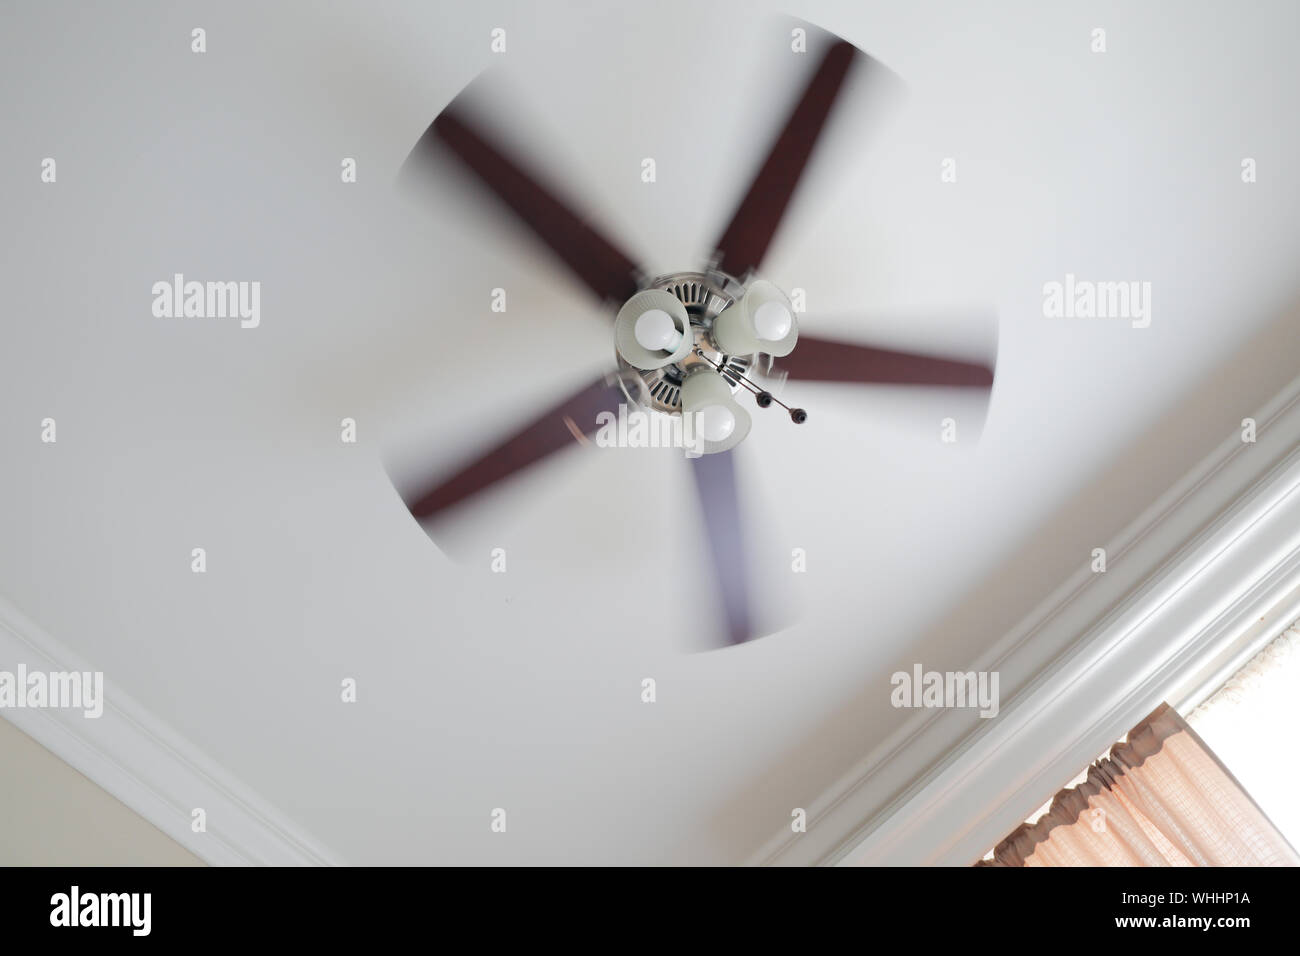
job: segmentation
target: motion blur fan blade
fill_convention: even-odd
[[[555,252],[600,300],[624,301],[637,291],[636,265],[620,248],[600,234],[502,147],[478,129],[465,110],[454,101],[433,122],[408,157],[407,166],[430,163],[440,144],[448,148],[502,200],[510,207],[523,223]]]
[[[793,379],[830,382],[992,388],[993,370],[985,365],[834,341],[801,334],[796,349],[788,355],[777,360],[775,366]]]
[[[801,177],[858,51],[846,41],[838,40],[829,48],[777,138],[716,247],[721,254],[718,268],[731,275],[742,276],[759,267]]]
[[[747,558],[744,546],[739,507],[736,495],[734,451],[729,450],[713,454],[709,454],[690,460],[699,499],[713,567],[713,579],[724,614],[726,640],[728,644],[737,644],[758,636],[753,632],[750,615]]]
[[[588,435],[597,430],[597,415],[603,411],[616,412],[623,399],[619,388],[601,379],[566,399],[523,427],[512,436],[453,475],[406,503],[412,515],[420,520],[429,518],[562,448],[574,444],[581,435]]]

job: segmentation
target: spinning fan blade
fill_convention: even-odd
[[[734,276],[742,276],[751,270],[757,270],[778,227],[858,51],[848,42],[839,39],[829,48],[762,165],[716,247],[722,254],[717,268]]]
[[[448,148],[494,192],[599,298],[623,302],[637,291],[636,264],[619,248],[589,225],[566,203],[486,135],[477,129],[467,113],[453,101],[432,123],[408,157],[407,166],[432,160],[439,144]]]
[[[795,349],[791,354],[776,360],[776,367],[795,379],[814,381],[992,388],[993,370],[984,365],[822,339],[801,334]]]
[[[737,644],[757,636],[751,627],[747,563],[736,491],[734,451],[728,451],[704,455],[690,460],[702,511],[713,567],[713,578],[723,606],[726,638],[729,644]]]
[[[411,513],[417,519],[429,518],[560,449],[577,442],[579,434],[588,435],[597,430],[597,415],[603,411],[617,412],[619,404],[625,400],[620,389],[602,378],[556,405],[488,452],[419,496],[406,502]]]

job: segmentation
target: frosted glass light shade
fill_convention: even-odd
[[[754,280],[744,295],[715,318],[712,333],[714,343],[725,354],[746,355],[761,352],[779,357],[787,355],[793,350],[797,342],[798,329],[791,303],[782,291],[773,284],[764,280]]]
[[[725,451],[738,445],[748,434],[752,424],[749,414],[735,401],[729,385],[718,372],[701,368],[687,376],[683,382],[681,395],[684,415],[692,417],[689,427],[693,427],[703,453],[708,454]]]
[[[689,355],[694,345],[694,333],[691,328],[686,307],[673,294],[660,290],[644,290],[631,297],[620,310],[615,320],[615,344],[619,355],[632,366],[645,370],[654,370],[679,361]],[[669,318],[679,338],[672,348],[648,349],[640,339],[655,340],[651,333],[661,331],[662,319],[652,315],[638,330],[638,322],[648,313],[660,313]],[[662,340],[671,344],[671,336],[663,335]]]

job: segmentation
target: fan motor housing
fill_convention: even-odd
[[[741,388],[738,376],[743,376],[751,366],[751,356],[727,355],[717,349],[711,337],[713,319],[743,294],[744,286],[731,276],[715,271],[710,273],[696,272],[680,272],[661,276],[650,281],[644,288],[666,291],[679,300],[686,308],[694,336],[695,348],[704,353],[705,359],[693,352],[679,362],[654,370],[637,369],[615,353],[620,368],[619,385],[631,403],[670,414],[681,414],[681,386],[685,376],[698,367],[718,369],[734,394]]]

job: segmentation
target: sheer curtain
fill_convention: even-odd
[[[1186,721],[1219,757],[1293,846],[1300,848],[1300,760],[1280,757],[1279,746],[1300,722],[1300,627],[1293,624],[1229,679],[1223,686],[1186,716]],[[1300,749],[1291,747],[1292,757],[1300,757]],[[1262,728],[1274,728],[1273,732],[1261,732]]]
[[[1022,825],[995,848],[992,859],[976,864],[989,866],[1300,866],[1300,857],[1194,731],[1172,708],[1162,704],[1103,758],[1091,766],[1083,783],[1059,792],[1047,813],[1033,823]]]

